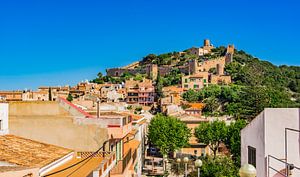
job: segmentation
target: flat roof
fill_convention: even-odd
[[[80,177],[87,176],[94,170],[99,167],[102,162],[104,158],[102,157],[93,157],[89,159],[88,159],[83,162],[64,171],[51,175],[51,177],[67,177],[65,176],[72,177]],[[48,173],[46,175],[66,168],[77,163],[82,160],[84,159],[75,157],[71,159],[71,160],[64,164],[54,169]]]
[[[47,165],[63,157],[72,152],[72,150],[36,141],[20,137],[13,135],[4,135],[0,137],[0,161],[8,162],[8,163],[26,167],[42,167]]]

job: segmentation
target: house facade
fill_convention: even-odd
[[[300,168],[300,150],[299,141],[300,135],[298,131],[300,130],[300,108],[266,108],[241,131],[241,165],[248,163],[255,166],[257,170],[257,177],[275,177],[284,176],[279,173],[287,173],[285,163],[296,165],[295,166]],[[300,176],[300,171],[296,169],[292,170],[292,176]],[[286,128],[294,130],[295,131],[288,130]]]

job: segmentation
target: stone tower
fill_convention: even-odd
[[[152,80],[156,80],[158,75],[158,66],[155,64],[150,64],[149,69],[149,76]]]
[[[216,67],[216,74],[219,75],[224,75],[224,65],[220,64],[217,64]]]
[[[189,74],[197,74],[198,72],[198,63],[197,59],[192,59],[194,60],[190,60],[189,63]]]
[[[228,63],[232,62],[233,61],[234,49],[235,51],[234,45],[229,45],[227,46],[226,57],[225,62]]]
[[[204,42],[203,46],[207,47],[210,46],[211,46],[210,41],[209,39],[205,39]]]

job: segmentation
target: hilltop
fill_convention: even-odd
[[[289,66],[285,65],[277,66],[271,63],[252,56],[244,51],[235,49],[233,45],[215,47],[211,45],[209,41],[205,39],[203,47],[193,47],[183,51],[166,53],[158,55],[150,54],[144,57],[139,61],[124,67],[106,69],[108,75],[104,76],[100,73],[98,78],[94,79],[93,82],[98,83],[106,82],[117,83],[121,83],[131,78],[135,80],[141,80],[145,77],[153,80],[156,85],[156,91],[161,98],[163,95],[159,93],[162,87],[171,86],[176,86],[183,87],[182,78],[191,74],[207,72],[209,80],[216,76],[219,80],[215,83],[210,83],[201,89],[193,89],[187,90],[182,94],[183,99],[189,102],[205,102],[206,106],[203,111],[205,115],[231,115],[235,117],[248,118],[252,118],[260,112],[266,107],[300,107],[300,66]],[[227,83],[222,78],[229,79]]]

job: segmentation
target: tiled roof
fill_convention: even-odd
[[[208,72],[206,71],[202,71],[204,72],[200,72],[192,75],[185,76],[185,77],[194,78],[200,78],[198,77],[202,78],[203,77],[207,77],[208,76]]]
[[[0,166],[0,174],[1,172],[14,171],[18,171],[22,170],[31,169],[30,167],[18,166]]]
[[[176,92],[183,92],[183,88],[175,86],[169,86],[167,87],[163,87],[163,89],[161,89],[165,92],[171,92],[169,91]]]
[[[190,103],[187,105],[191,106],[185,110],[202,110],[204,108],[205,104],[203,103]]]
[[[0,137],[0,161],[6,162],[8,163],[26,167],[42,167],[55,161],[63,157],[72,152],[72,150],[56,146],[35,141],[12,135],[4,135]]]

